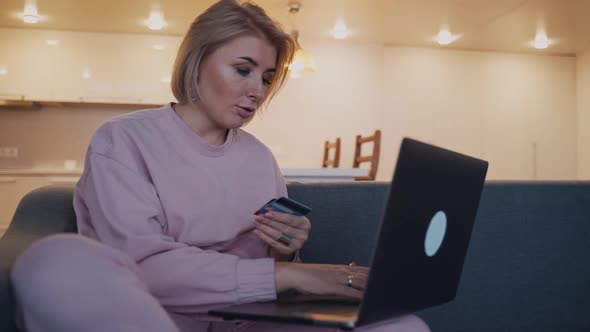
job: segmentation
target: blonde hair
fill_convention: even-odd
[[[218,47],[227,42],[239,36],[249,34],[257,35],[267,39],[277,49],[276,72],[265,97],[264,104],[267,104],[280,89],[285,81],[288,73],[288,64],[292,61],[296,47],[294,39],[282,29],[279,23],[269,17],[263,9],[250,1],[242,2],[235,0],[221,0],[210,7],[193,21],[180,46],[174,65],[171,80],[172,92],[179,103],[193,103],[198,100],[197,81],[198,69],[201,61]]]

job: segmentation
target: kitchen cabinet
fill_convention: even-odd
[[[162,105],[173,100],[169,81],[177,47],[181,41],[179,37],[116,34],[0,28],[0,77],[0,100],[12,100],[101,103],[106,104],[151,104]],[[164,49],[156,50],[153,45],[165,45]]]

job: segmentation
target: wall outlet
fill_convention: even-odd
[[[0,147],[0,158],[7,159],[14,159],[18,158],[19,154],[19,150],[18,147]]]

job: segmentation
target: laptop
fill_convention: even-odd
[[[280,301],[242,304],[209,311],[209,314],[227,319],[258,320],[327,326],[350,329],[393,318],[397,316],[442,304],[453,300],[456,295],[488,167],[485,161],[404,137],[402,143],[372,256],[367,284],[360,303],[353,301],[335,298],[294,301]]]

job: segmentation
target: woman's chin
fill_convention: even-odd
[[[245,118],[240,116],[232,121],[231,120],[231,124],[227,123],[229,124],[228,128],[233,129],[237,129],[248,124],[249,123],[253,120],[254,116],[247,117]]]
[[[244,126],[248,124],[252,121],[254,117],[252,116],[248,118],[243,120],[242,126]]]

